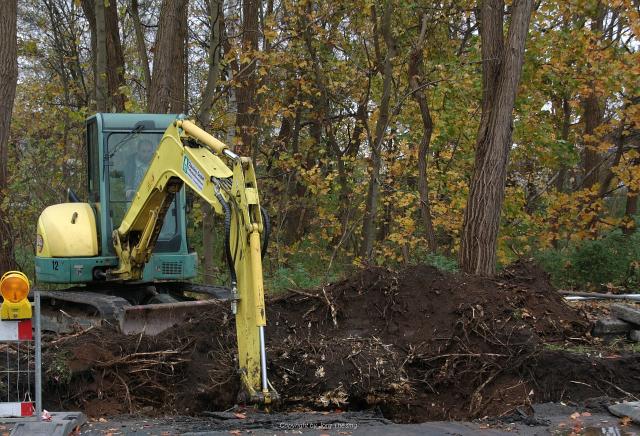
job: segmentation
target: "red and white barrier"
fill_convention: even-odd
[[[0,321],[0,342],[8,342],[33,341],[32,319],[13,321]],[[34,415],[35,409],[35,403],[31,402],[0,402],[0,417],[4,418],[9,417],[29,417]],[[9,389],[10,385],[5,388]]]
[[[4,403],[0,403],[0,417],[25,417],[34,416],[35,406],[33,402],[6,402]]]
[[[28,320],[12,321],[0,321],[0,341],[29,341],[33,340],[32,319],[26,319]]]

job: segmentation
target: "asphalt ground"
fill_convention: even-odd
[[[587,435],[614,436],[640,436],[640,427],[603,411],[594,411],[588,408],[554,403],[533,405],[534,414],[517,413],[507,418],[478,420],[473,422],[430,422],[418,424],[394,424],[373,411],[336,413],[328,412],[270,414],[254,411],[217,412],[205,417],[192,417],[176,416],[150,419],[131,416],[120,416],[108,419],[90,420],[80,428],[79,435],[130,435],[141,436],[156,435],[160,436],[185,435],[195,436],[214,435],[256,435],[260,436],[275,435],[370,435],[374,436],[391,435]]]

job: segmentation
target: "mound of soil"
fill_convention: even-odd
[[[381,268],[370,268],[313,294],[288,295],[270,302],[271,322],[285,323],[290,330],[304,325],[310,333],[338,335],[342,337],[374,335],[384,341],[390,341],[401,347],[425,343],[432,344],[452,339],[464,320],[482,320],[496,324],[496,330],[501,332],[508,330],[523,335],[522,340],[561,340],[572,335],[582,335],[589,327],[585,318],[566,304],[563,298],[553,289],[543,271],[529,264],[522,262],[507,268],[497,279],[491,279],[446,273],[427,265],[412,266],[398,273]],[[279,338],[283,330],[277,328],[272,334]]]
[[[43,365],[45,376],[44,402],[52,409],[82,410],[90,416],[113,415],[123,413],[144,412],[148,414],[173,413],[189,414],[204,410],[221,410],[235,404],[240,385],[235,359],[236,349],[234,323],[227,304],[219,303],[200,316],[153,337],[140,335],[123,335],[111,327],[92,328],[78,335],[67,336],[43,343]]]
[[[550,284],[546,274],[533,265],[520,261],[492,279],[445,273],[424,264],[396,272],[380,268],[369,268],[339,282],[314,291],[295,291],[268,301],[268,355],[270,380],[281,395],[283,410],[303,407],[353,409],[378,407],[391,419],[406,422],[499,415],[537,400],[581,399],[601,395],[619,396],[625,392],[640,392],[640,380],[629,380],[628,371],[640,369],[640,358],[598,359],[574,358],[566,353],[545,351],[543,345],[584,336],[590,327],[583,314],[569,307]],[[226,304],[221,304],[209,313],[154,337],[123,336],[104,328],[50,342],[45,353],[50,401],[62,401],[61,407],[81,408],[91,414],[130,412],[195,414],[207,410],[220,410],[233,406],[239,389],[233,324]]]

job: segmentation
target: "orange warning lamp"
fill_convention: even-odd
[[[0,293],[4,300],[0,308],[0,319],[5,320],[31,319],[32,315],[32,309],[28,297],[30,286],[28,278],[24,273],[17,271],[9,271],[0,278]]]

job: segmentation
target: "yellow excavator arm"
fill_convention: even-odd
[[[144,267],[149,260],[156,242],[167,210],[177,192],[186,185],[210,205],[219,214],[225,216],[225,250],[230,269],[232,293],[232,308],[235,315],[241,377],[250,401],[270,403],[276,395],[267,378],[264,333],[266,322],[262,268],[261,244],[264,227],[253,165],[250,159],[238,156],[225,145],[190,121],[179,118],[167,128],[119,228],[112,233],[119,264],[118,268],[109,272],[112,279],[141,280]],[[224,163],[223,158],[231,163],[231,169]]]

